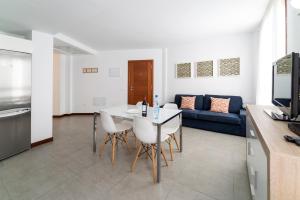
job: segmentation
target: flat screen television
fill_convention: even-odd
[[[273,70],[272,93],[272,103],[276,106],[282,111],[284,115],[288,116],[289,120],[294,121],[296,120],[300,112],[299,111],[300,104],[299,101],[299,91],[300,65],[300,59],[298,53],[292,53],[276,61],[273,65]]]

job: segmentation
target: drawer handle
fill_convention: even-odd
[[[252,149],[251,144],[252,143],[248,142],[248,155],[253,156],[254,154],[253,147]]]
[[[257,188],[258,184],[257,178],[258,176],[258,171],[255,170],[254,179],[254,186],[256,190],[258,187]]]
[[[258,171],[254,170],[252,166],[250,169],[251,175],[254,179],[254,188],[257,189],[257,183]]]
[[[253,185],[254,184],[250,184],[250,189],[252,197],[255,197],[255,189]]]
[[[254,167],[250,167],[250,171],[252,176],[254,177],[255,173],[255,172],[253,168]]]
[[[254,131],[252,130],[250,130],[250,134],[252,137],[256,137]]]

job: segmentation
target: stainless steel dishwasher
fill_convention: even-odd
[[[0,160],[4,159],[24,151],[30,149],[31,143],[30,139],[31,133],[31,113],[30,109],[26,108],[22,108],[18,109],[13,109],[5,111],[0,111]]]

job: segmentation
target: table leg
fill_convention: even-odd
[[[96,151],[96,135],[97,127],[96,123],[97,119],[97,113],[94,113],[93,122],[93,150],[94,154]]]
[[[156,154],[157,158],[157,183],[161,182],[160,181],[161,175],[161,126],[159,123],[157,126],[157,150]]]
[[[179,116],[180,118],[180,152],[182,152],[183,148],[183,142],[182,133],[183,135],[182,130],[182,114],[181,112]]]

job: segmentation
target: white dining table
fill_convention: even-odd
[[[161,129],[162,125],[166,123],[172,119],[178,116],[179,116],[180,120],[180,129],[179,127],[180,135],[180,151],[181,153],[183,149],[182,132],[182,110],[168,109],[160,108],[158,117],[155,118],[153,114],[153,109],[152,107],[148,107],[147,112],[147,117],[153,124],[153,125],[157,127],[157,150],[156,148],[157,154],[156,152],[157,158],[157,166],[161,166],[161,153],[160,155],[161,147]],[[96,152],[96,145],[97,125],[96,120],[97,122],[97,117],[100,113],[102,111],[108,112],[111,116],[115,117],[129,120],[133,120],[135,116],[139,115],[141,116],[142,114],[140,110],[137,106],[133,105],[122,105],[120,106],[114,106],[100,109],[100,112],[98,112],[94,113],[93,144],[93,152]],[[161,171],[160,167],[157,167],[157,182],[159,183],[161,180]],[[134,114],[127,112],[132,109],[138,109],[139,111],[140,112]]]

